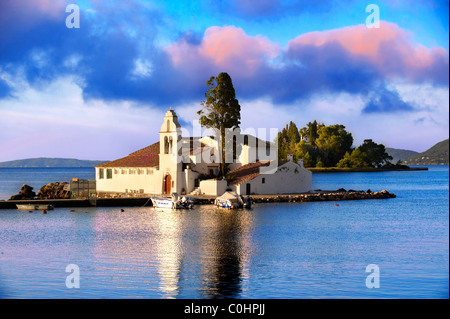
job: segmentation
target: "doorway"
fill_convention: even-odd
[[[251,185],[252,184],[248,183],[246,185],[246,195],[251,195]]]
[[[164,192],[165,194],[169,194],[170,196],[171,192],[171,188],[172,184],[171,175],[169,174],[167,174],[164,179]]]

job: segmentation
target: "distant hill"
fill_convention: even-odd
[[[406,160],[410,157],[419,153],[414,151],[401,149],[390,148],[386,148],[386,151],[389,155],[393,157],[393,160],[390,161],[395,164],[396,163],[400,160],[402,162]]]
[[[14,160],[12,161],[0,162],[0,167],[7,168],[5,167],[14,168],[40,167],[93,167],[102,164],[108,161],[101,161],[85,160],[62,158],[31,158],[29,159]]]
[[[413,155],[404,161],[405,164],[410,165],[449,165],[449,139],[440,142],[435,145],[426,151],[418,154]]]

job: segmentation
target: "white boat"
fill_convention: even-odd
[[[234,209],[235,208],[251,208],[252,199],[248,196],[247,198],[243,198],[243,196],[239,196],[237,193],[228,191],[223,194],[215,199],[215,205],[222,208]]]
[[[48,204],[16,204],[17,209],[22,210],[29,210],[27,211],[34,210],[52,210],[54,207],[52,205]]]
[[[222,208],[227,208],[232,209],[237,208],[242,206],[241,200],[239,196],[234,192],[225,192],[224,194],[220,196],[215,199],[215,205]]]
[[[188,209],[193,208],[193,201],[185,197],[179,198],[178,194],[174,193],[171,197],[151,197],[151,202],[152,200],[153,207],[159,208],[170,209]]]

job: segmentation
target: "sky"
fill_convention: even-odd
[[[39,157],[57,157],[112,161],[158,141],[163,116],[169,108],[175,110],[183,127],[191,131],[207,89],[206,80],[223,72],[230,74],[241,108],[241,129],[260,131],[259,137],[269,139],[269,128],[281,129],[292,120],[300,128],[315,120],[327,125],[342,124],[353,135],[355,148],[368,138],[385,146],[422,152],[449,136],[449,2],[434,0],[355,1],[229,0],[222,1],[140,0],[117,1],[97,0],[70,1],[60,0],[1,0],[0,8],[0,161]],[[66,9],[70,3],[79,7],[79,28],[69,28],[76,12]],[[378,8],[380,22],[374,26],[375,11],[365,9],[372,4]]]

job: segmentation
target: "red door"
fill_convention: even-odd
[[[171,194],[171,175],[169,174],[165,176],[164,183],[164,193],[167,194]]]

